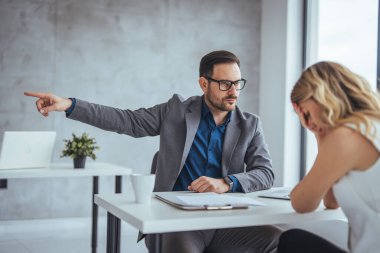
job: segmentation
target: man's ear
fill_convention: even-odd
[[[204,77],[200,77],[199,79],[199,83],[200,87],[204,93],[206,93],[208,85],[208,80]]]

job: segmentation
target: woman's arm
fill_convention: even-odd
[[[322,199],[326,198],[328,205],[333,207],[333,194],[331,190],[334,183],[357,165],[359,150],[363,148],[362,144],[364,137],[353,130],[345,127],[339,127],[327,133],[322,139],[318,140],[318,154],[314,164],[310,171],[299,184],[295,187],[291,193],[291,200],[293,208],[298,212],[302,213],[314,211],[319,205]]]
[[[325,196],[324,195],[323,201],[326,208],[330,209],[334,209],[339,208],[339,204],[337,202],[333,193],[332,188],[330,188]]]

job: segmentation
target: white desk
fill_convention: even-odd
[[[119,252],[119,239],[116,229],[120,228],[120,219],[125,221],[146,234],[211,229],[254,226],[260,225],[279,224],[294,223],[325,220],[346,220],[345,216],[340,209],[332,210],[325,210],[322,206],[314,212],[305,214],[296,214],[291,205],[289,200],[281,200],[261,198],[256,197],[263,192],[255,192],[241,195],[254,198],[266,204],[266,206],[253,206],[248,209],[196,211],[184,211],[171,206],[159,200],[154,198],[150,205],[136,204],[129,200],[124,194],[102,195],[96,195],[94,202],[98,205],[106,209],[108,213],[107,228],[107,253],[115,252]],[[237,196],[237,193],[231,193]]]
[[[73,163],[52,164],[52,166],[48,168],[19,169],[0,170],[0,179],[9,179],[42,178],[74,177],[93,176],[93,186],[92,209],[92,238],[91,242],[92,252],[96,253],[97,241],[97,230],[98,206],[94,202],[94,197],[98,192],[98,176],[115,176],[115,193],[121,193],[122,182],[121,179],[123,175],[129,175],[133,172],[131,169],[107,163],[90,163],[86,163],[86,169],[73,169]]]

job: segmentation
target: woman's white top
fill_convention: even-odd
[[[348,247],[352,253],[380,253],[380,159],[375,163],[372,167],[365,171],[351,171],[338,181],[333,187],[333,191],[337,201],[348,219],[349,227],[349,232]],[[380,122],[374,122],[374,130],[377,136],[371,141],[380,153]],[[362,134],[364,131],[364,127],[362,127]]]

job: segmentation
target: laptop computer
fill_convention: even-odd
[[[4,133],[0,156],[0,169],[10,169],[33,168],[47,167],[50,165],[56,136],[56,132],[50,131],[6,131]]]
[[[292,189],[292,188],[287,187],[285,188],[278,189],[276,190],[270,191],[263,193],[260,194],[259,197],[266,198],[282,199],[286,200],[290,200],[290,193]]]

